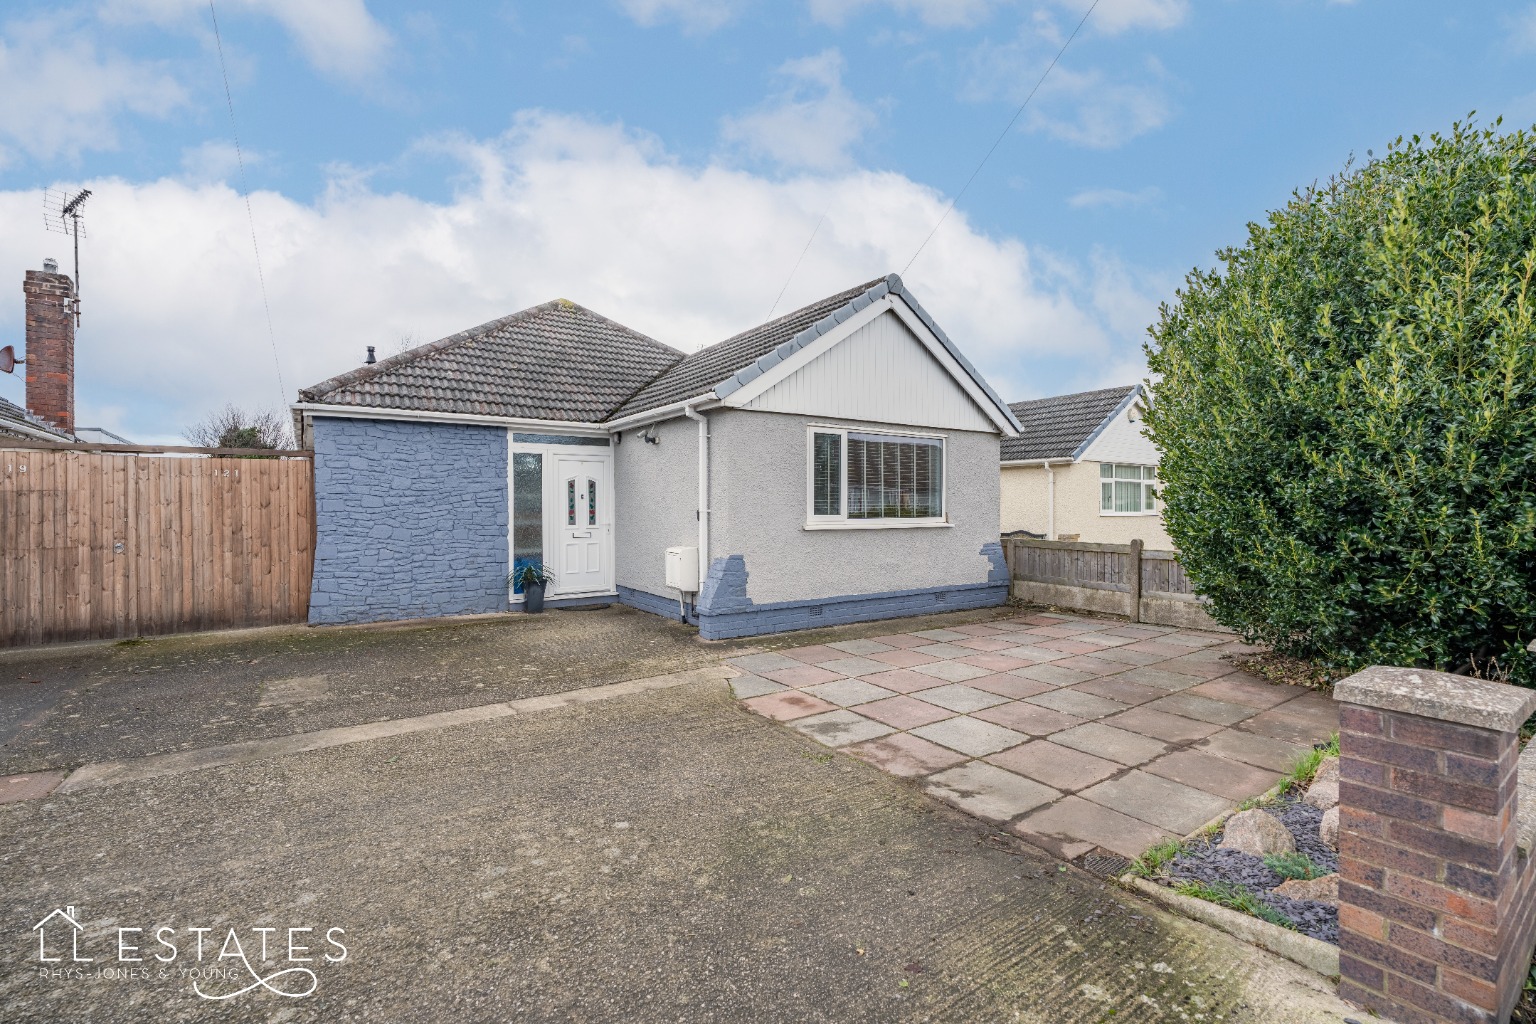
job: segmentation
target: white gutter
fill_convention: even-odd
[[[719,403],[712,391],[703,395],[662,406],[605,423],[605,428],[611,432],[618,432],[623,430],[682,415],[688,415],[687,410],[691,408],[711,408]]]
[[[373,419],[479,425],[488,425],[526,429],[530,432],[564,434],[576,436],[606,437],[611,431],[606,425],[582,422],[549,420],[372,407],[294,403],[289,409],[310,416],[324,416],[340,418]]]
[[[65,444],[80,443],[77,437],[53,432],[35,426],[29,423],[13,420],[5,420],[2,429],[16,432],[24,437],[29,437],[39,440]],[[0,441],[5,436],[0,433]]]
[[[699,589],[696,593],[702,593],[702,589],[709,567],[710,514],[709,501],[710,492],[709,465],[709,442],[708,419],[697,411],[694,404],[684,404],[681,410],[684,416],[698,423],[698,507]]]

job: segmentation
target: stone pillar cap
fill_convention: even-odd
[[[1371,666],[1335,684],[1334,698],[1339,701],[1502,732],[1516,732],[1536,709],[1536,690],[1464,676],[1423,669]]]

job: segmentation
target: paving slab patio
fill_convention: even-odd
[[[1030,613],[949,629],[927,630],[728,658],[742,674],[731,683],[745,707],[898,777],[916,780],[931,795],[1070,860],[1098,851],[1132,858],[1163,839],[1186,834],[1232,806],[1269,789],[1297,757],[1338,730],[1334,703],[1309,690],[1270,683],[1241,671],[1229,656],[1251,650],[1231,636],[1052,613]]]

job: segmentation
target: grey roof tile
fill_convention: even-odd
[[[76,440],[73,436],[54,427],[39,417],[35,416],[23,408],[0,397],[0,436],[28,438],[35,440],[56,440],[64,442],[72,442]]]
[[[683,358],[683,353],[566,300],[557,300],[513,314],[352,371],[299,392],[302,402],[580,422],[599,422],[634,393]]]
[[[1001,458],[1003,462],[1042,459],[1071,458],[1099,427],[1140,386],[1132,385],[1009,404],[1021,427],[1021,435],[1015,438],[1004,438],[1001,443]]]
[[[884,282],[885,278],[879,278],[823,299],[687,356],[638,392],[613,413],[612,418],[624,417],[706,394],[735,374],[741,373],[743,383],[761,374],[757,361],[860,296]]]

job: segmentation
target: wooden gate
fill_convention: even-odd
[[[135,449],[124,446],[68,447],[0,440],[0,646],[300,622],[307,618],[313,558],[313,463],[307,451],[263,458],[228,457],[219,449]]]

